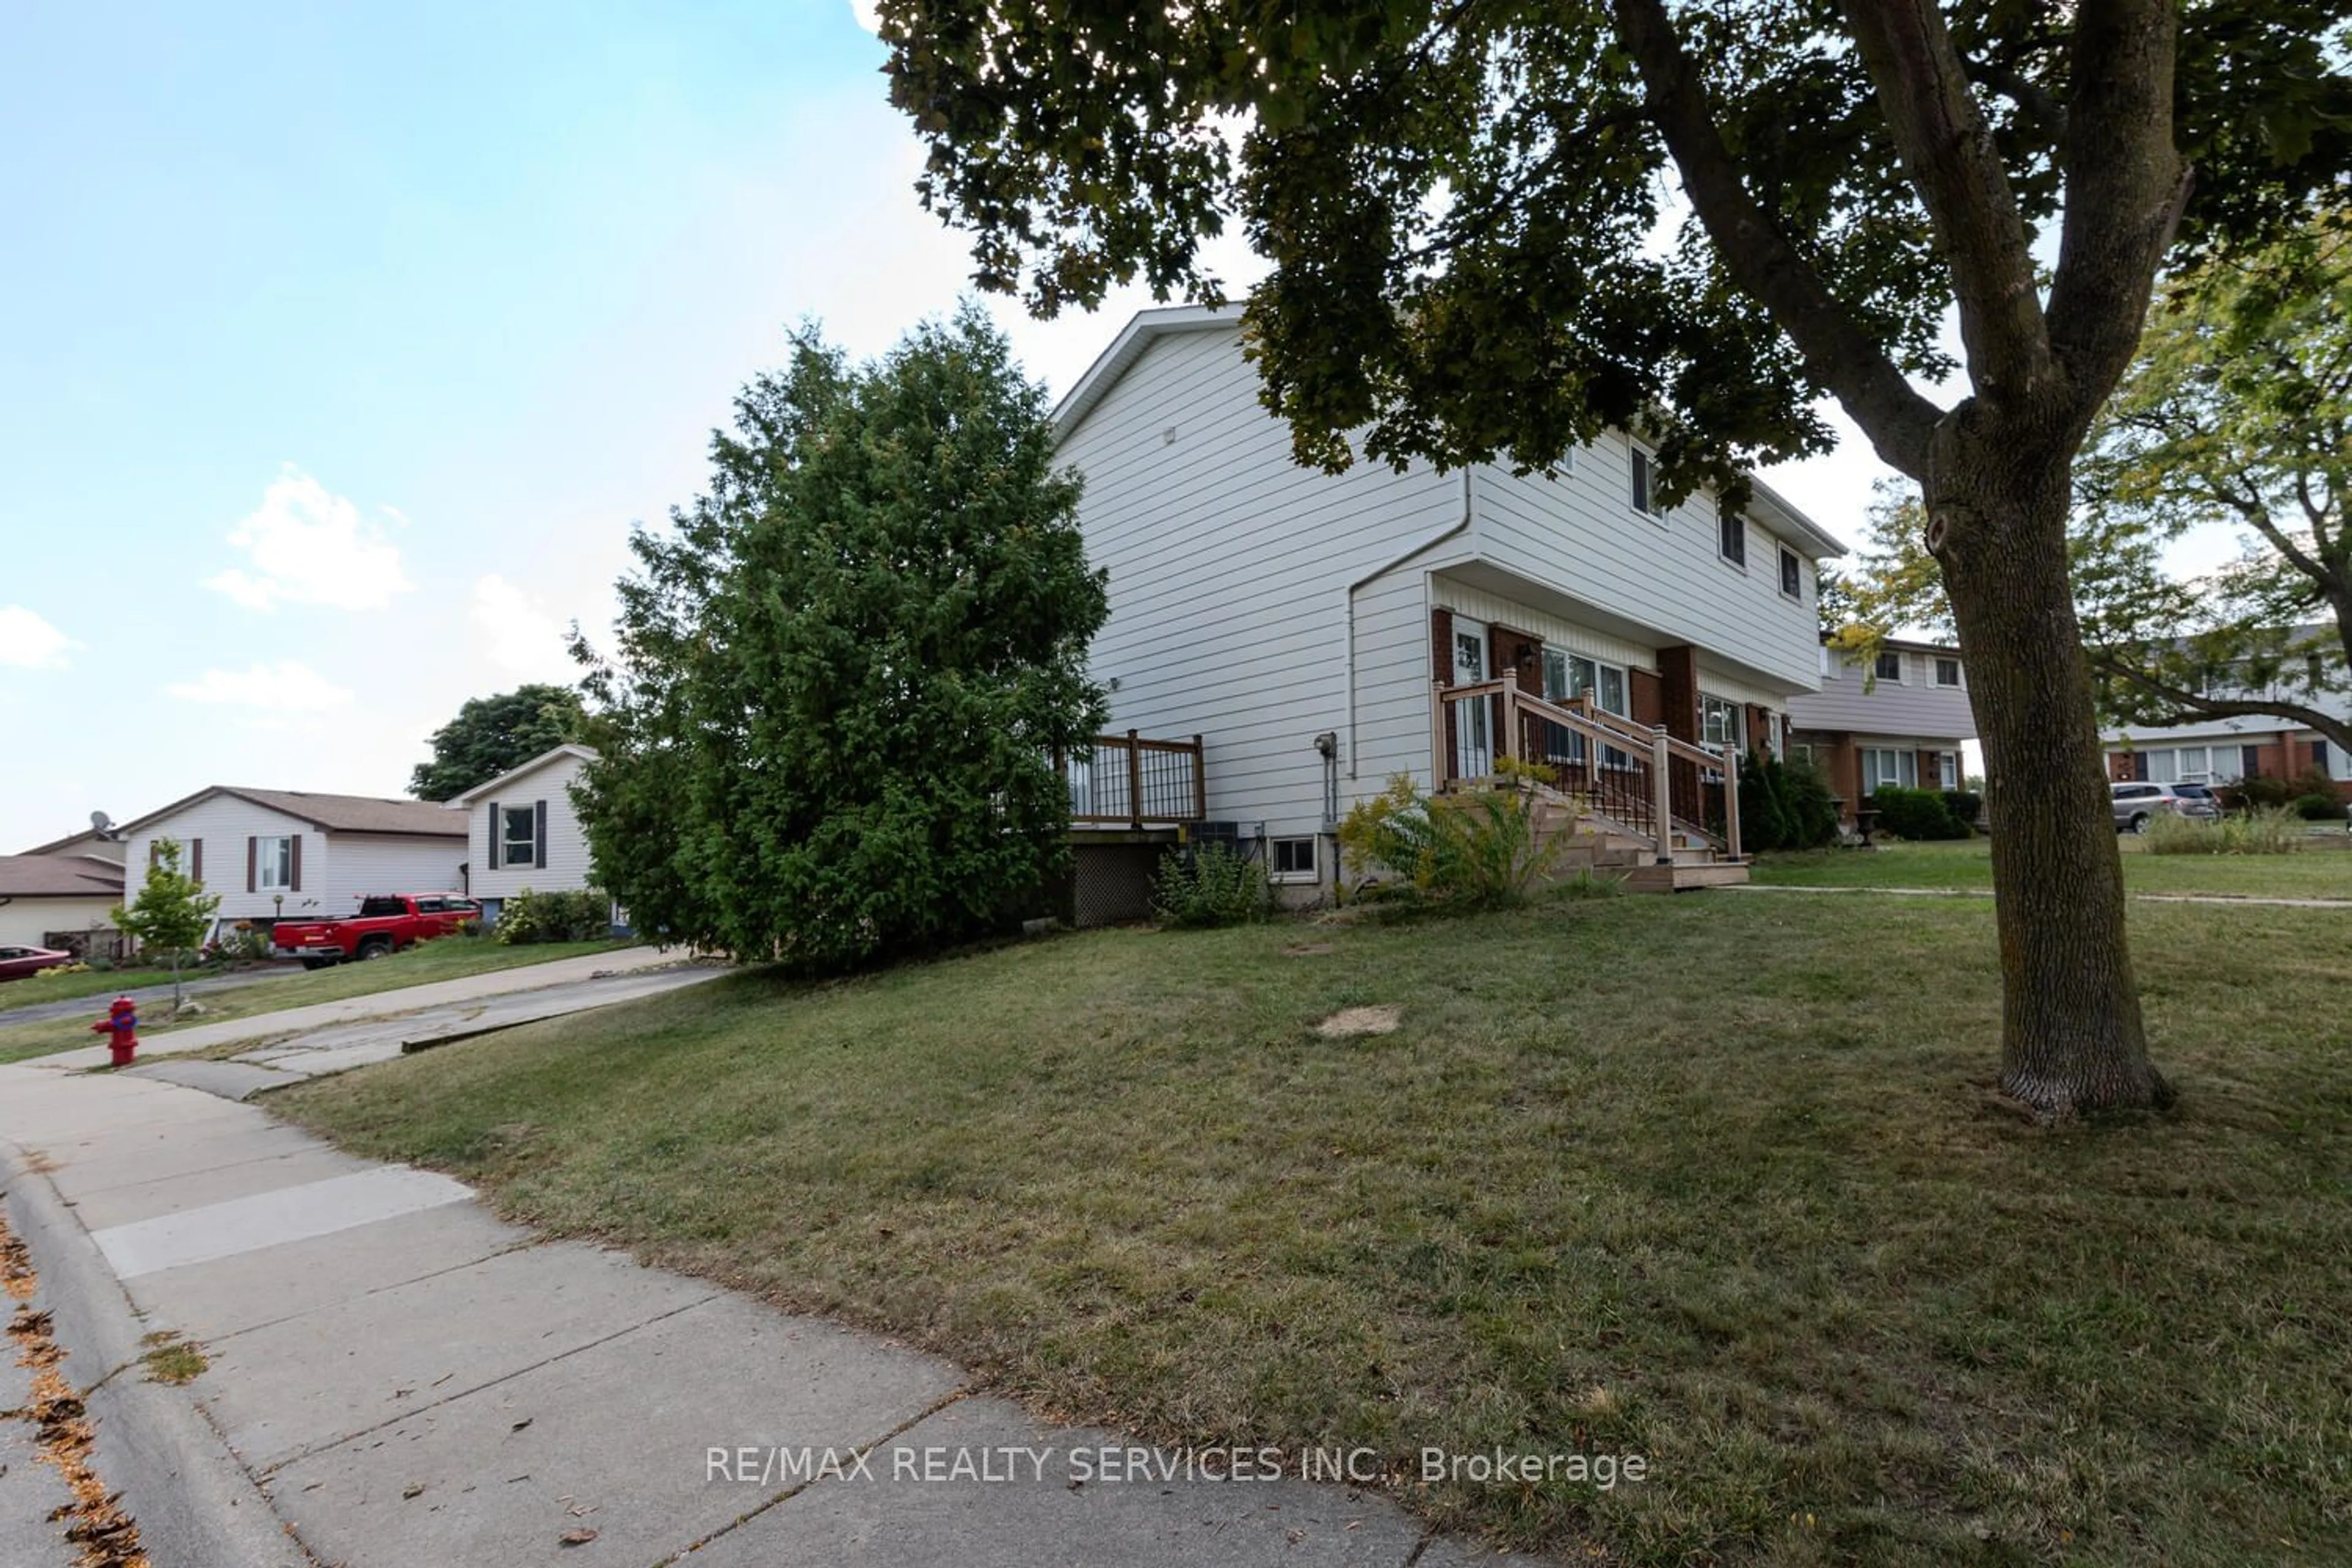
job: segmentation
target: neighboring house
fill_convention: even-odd
[[[2108,729],[2104,738],[2112,781],[2231,784],[2250,776],[2290,779],[2315,767],[2332,779],[2340,800],[2352,801],[2352,760],[2316,731],[2275,717],[2252,716],[2225,719],[2205,719],[2173,726],[2128,726]],[[2340,688],[2314,699],[2301,683],[2272,689],[2233,685],[2223,679],[2210,687],[2207,695],[2218,699],[2284,700],[2311,705],[2335,718],[2352,718],[2352,695]]]
[[[1960,790],[1966,784],[1961,744],[1975,734],[1963,662],[1956,647],[1888,638],[1866,668],[1823,643],[1819,651],[1820,689],[1790,700],[1791,754],[1810,756],[1822,770],[1847,821],[1853,819],[1858,804],[1883,784],[1933,790]]]
[[[83,953],[95,945],[110,957],[115,933],[111,911],[123,899],[123,868],[120,861],[77,854],[32,853],[0,858],[0,945],[54,947]]]
[[[1654,453],[1621,432],[1576,451],[1556,479],[1486,464],[1449,473],[1366,463],[1334,476],[1296,463],[1288,427],[1265,411],[1234,311],[1184,308],[1139,313],[1064,399],[1055,415],[1058,454],[1086,479],[1080,511],[1090,562],[1108,571],[1111,616],[1091,647],[1090,670],[1110,691],[1113,730],[1182,742],[1202,737],[1195,773],[1176,745],[1134,763],[1111,747],[1073,771],[1074,808],[1081,818],[1204,817],[1265,847],[1270,872],[1297,898],[1330,888],[1337,871],[1334,829],[1349,807],[1405,772],[1424,786],[1491,773],[1503,752],[1555,765],[1567,788],[1651,797],[1649,741],[1619,749],[1558,721],[1558,706],[1591,692],[1605,731],[1661,725],[1686,749],[1671,754],[1677,829],[1721,795],[1697,769],[1698,748],[1780,747],[1789,702],[1818,683],[1816,563],[1844,547],[1761,485],[1744,520],[1727,518],[1705,494],[1667,509],[1656,500]],[[1166,768],[1168,803],[1146,812],[1126,799],[1130,781],[1151,792],[1147,762]]]
[[[584,889],[593,885],[587,844],[570,791],[583,765],[597,755],[588,747],[565,743],[453,798],[449,805],[466,811],[473,876],[469,891],[483,903],[485,925],[494,925],[503,901],[524,890],[546,892]]]
[[[242,922],[268,928],[278,919],[340,918],[353,913],[361,898],[371,893],[466,890],[466,816],[443,805],[415,801],[213,785],[116,829],[126,842],[128,874],[135,880],[152,862],[160,839],[172,838],[183,845],[182,868],[221,899],[215,923],[222,928]]]

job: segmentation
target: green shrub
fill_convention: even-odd
[[[1970,837],[1969,826],[1955,819],[1941,795],[1935,792],[1883,785],[1873,795],[1880,827],[1904,839],[1916,841],[1965,838]]]
[[[1784,847],[1800,849],[1822,847],[1836,841],[1840,831],[1840,816],[1837,800],[1821,766],[1810,757],[1772,763],[1789,838]]]
[[[2323,794],[2315,792],[2299,796],[2294,803],[2294,810],[2305,821],[2332,821],[2344,815],[2344,808],[2333,793]]]
[[[2262,806],[2213,822],[2189,818],[2168,812],[2158,813],[2150,820],[2144,840],[2150,854],[2259,855],[2294,853],[2304,847],[2307,835],[2296,815],[2282,807]]]
[[[2218,790],[2216,795],[2227,811],[2241,812],[2263,808],[2297,807],[2304,797],[2316,795],[2334,800],[2336,786],[2324,771],[2315,766],[2292,778],[2261,775],[2241,779]]]
[[[1789,847],[1792,836],[1775,762],[1766,753],[1752,751],[1741,757],[1738,765],[1738,785],[1743,850],[1752,853]]]
[[[1263,862],[1222,844],[1211,844],[1166,855],[1156,868],[1152,879],[1152,905],[1160,921],[1179,928],[1204,928],[1264,921],[1272,907],[1271,889]]]
[[[1515,785],[1431,798],[1417,790],[1410,774],[1398,773],[1381,795],[1356,804],[1341,825],[1339,836],[1345,864],[1361,879],[1387,869],[1400,880],[1379,889],[1384,893],[1404,892],[1458,908],[1500,908],[1520,904],[1558,863],[1568,838],[1563,834],[1544,844],[1536,827],[1534,792]],[[1507,761],[1497,771],[1509,776],[1517,771]]]
[[[503,901],[494,930],[496,941],[509,945],[593,940],[611,934],[611,903],[605,895],[593,889],[538,893],[527,888]]]
[[[1980,792],[1968,790],[1943,791],[1942,798],[1948,811],[1956,823],[1972,829],[1982,816],[1983,803]]]

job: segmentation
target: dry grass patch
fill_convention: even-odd
[[[1643,1485],[1397,1486],[1427,1517],[1524,1547],[1600,1542],[1615,1560],[1650,1563],[2220,1563],[2352,1557],[2352,1058],[2330,1028],[2352,980],[2345,916],[2333,911],[2135,906],[2133,921],[2151,1027],[2184,1103],[2176,1115],[2052,1134],[1987,1109],[1999,1010],[1987,901],[1704,897],[1570,901],[1459,921],[1325,928],[1335,951],[1307,965],[1284,954],[1297,928],[1084,934],[809,989],[751,974],[593,1016],[535,1026],[277,1095],[272,1102],[364,1153],[420,1161],[480,1184],[505,1214],[940,1349],[1046,1410],[1181,1442],[1374,1447],[1406,1478],[1422,1450],[1642,1453]],[[1313,1026],[1338,1011],[1403,1000],[1400,1026],[1373,1050],[1333,1050]]]

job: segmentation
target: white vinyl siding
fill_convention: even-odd
[[[539,892],[575,890],[593,886],[587,845],[569,789],[583,767],[580,757],[562,752],[530,772],[499,782],[492,795],[472,803],[469,818],[474,869],[471,891],[478,898],[502,900],[527,889]],[[494,863],[490,858],[492,831],[505,832],[506,824],[493,825],[490,814],[494,805],[502,816],[515,813],[517,830],[528,826],[529,834],[504,836],[499,848],[516,847],[522,857],[510,862],[502,851]],[[546,838],[544,867],[539,866],[535,837],[543,802]]]
[[[1818,690],[1790,696],[1785,704],[1791,728],[1810,732],[1837,732],[1916,738],[1924,745],[1957,750],[1961,741],[1975,734],[1973,716],[1964,685],[1938,686],[1932,679],[1927,656],[1915,650],[1888,650],[1906,662],[1906,680],[1868,679],[1869,671],[1847,662],[1844,657],[1823,646]]]
[[[205,889],[222,899],[215,919],[223,924],[243,920],[339,918],[353,912],[361,897],[373,893],[460,890],[467,846],[460,831],[447,837],[326,833],[284,813],[223,794],[207,797],[136,832],[128,842],[128,880],[134,893],[147,865],[150,845],[161,837],[204,840]],[[263,851],[277,838],[299,839],[299,886],[264,887]],[[247,839],[255,839],[254,888],[247,889]],[[465,821],[460,813],[450,813],[453,830]]]
[[[1118,681],[1108,729],[1163,739],[1204,735],[1208,816],[1282,837],[1320,830],[1324,763],[1312,741],[1326,729],[1340,733],[1344,811],[1350,778],[1370,772],[1373,790],[1397,767],[1427,774],[1431,644],[1421,563],[1383,574],[1354,595],[1355,690],[1349,684],[1349,586],[1462,521],[1462,479],[1418,466],[1402,474],[1369,463],[1335,477],[1295,464],[1287,426],[1265,414],[1236,331],[1226,326],[1166,336],[1153,342],[1063,441],[1058,456],[1086,475],[1080,514],[1090,564],[1108,570],[1112,614],[1089,651],[1095,679]]]
[[[1465,475],[1362,463],[1337,476],[1298,467],[1286,426],[1267,415],[1231,322],[1152,338],[1064,430],[1057,456],[1085,476],[1080,512],[1090,563],[1108,572],[1111,616],[1090,648],[1089,672],[1113,690],[1108,729],[1168,738],[1204,736],[1208,816],[1281,838],[1318,831],[1323,822],[1323,761],[1312,745],[1319,731],[1339,734],[1340,810],[1402,771],[1429,782],[1433,607],[1538,636],[1549,647],[1626,668],[1654,669],[1660,646],[1694,644],[1711,690],[1774,707],[1813,684],[1817,626],[1809,605],[1780,594],[1775,571],[1725,575],[1713,500],[1695,495],[1649,528],[1629,516],[1632,445],[1615,433],[1578,452],[1570,469],[1552,479],[1481,466]],[[1769,509],[1759,507],[1747,548],[1769,553],[1780,546]],[[1475,585],[1447,573],[1486,569]]]
[[[1476,471],[1480,552],[1543,586],[1595,609],[1595,619],[1625,620],[1646,629],[1649,647],[1690,644],[1723,662],[1737,663],[1784,692],[1810,690],[1817,679],[1818,624],[1809,605],[1781,594],[1773,574],[1726,574],[1718,551],[1722,536],[1713,497],[1695,493],[1648,530],[1626,527],[1624,498],[1633,447],[1622,434],[1609,433],[1580,453],[1577,473],[1556,479],[1486,467]],[[1765,517],[1750,513],[1748,550],[1778,548]]]

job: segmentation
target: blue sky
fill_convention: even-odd
[[[12,216],[0,277],[0,852],[73,831],[97,808],[125,820],[212,782],[397,795],[433,730],[467,697],[573,673],[560,649],[565,622],[604,623],[631,522],[659,518],[701,486],[707,438],[740,383],[780,356],[785,325],[811,315],[856,353],[878,353],[915,320],[952,308],[969,271],[963,242],[922,212],[911,190],[919,150],[883,96],[880,47],[844,0],[758,0],[758,4],[17,8],[0,109],[0,207]],[[1145,298],[1129,294],[1095,316],[1040,324],[995,305],[1031,373],[1064,390]],[[1853,442],[1841,455],[1770,477],[1833,532],[1854,538],[1877,465]]]

